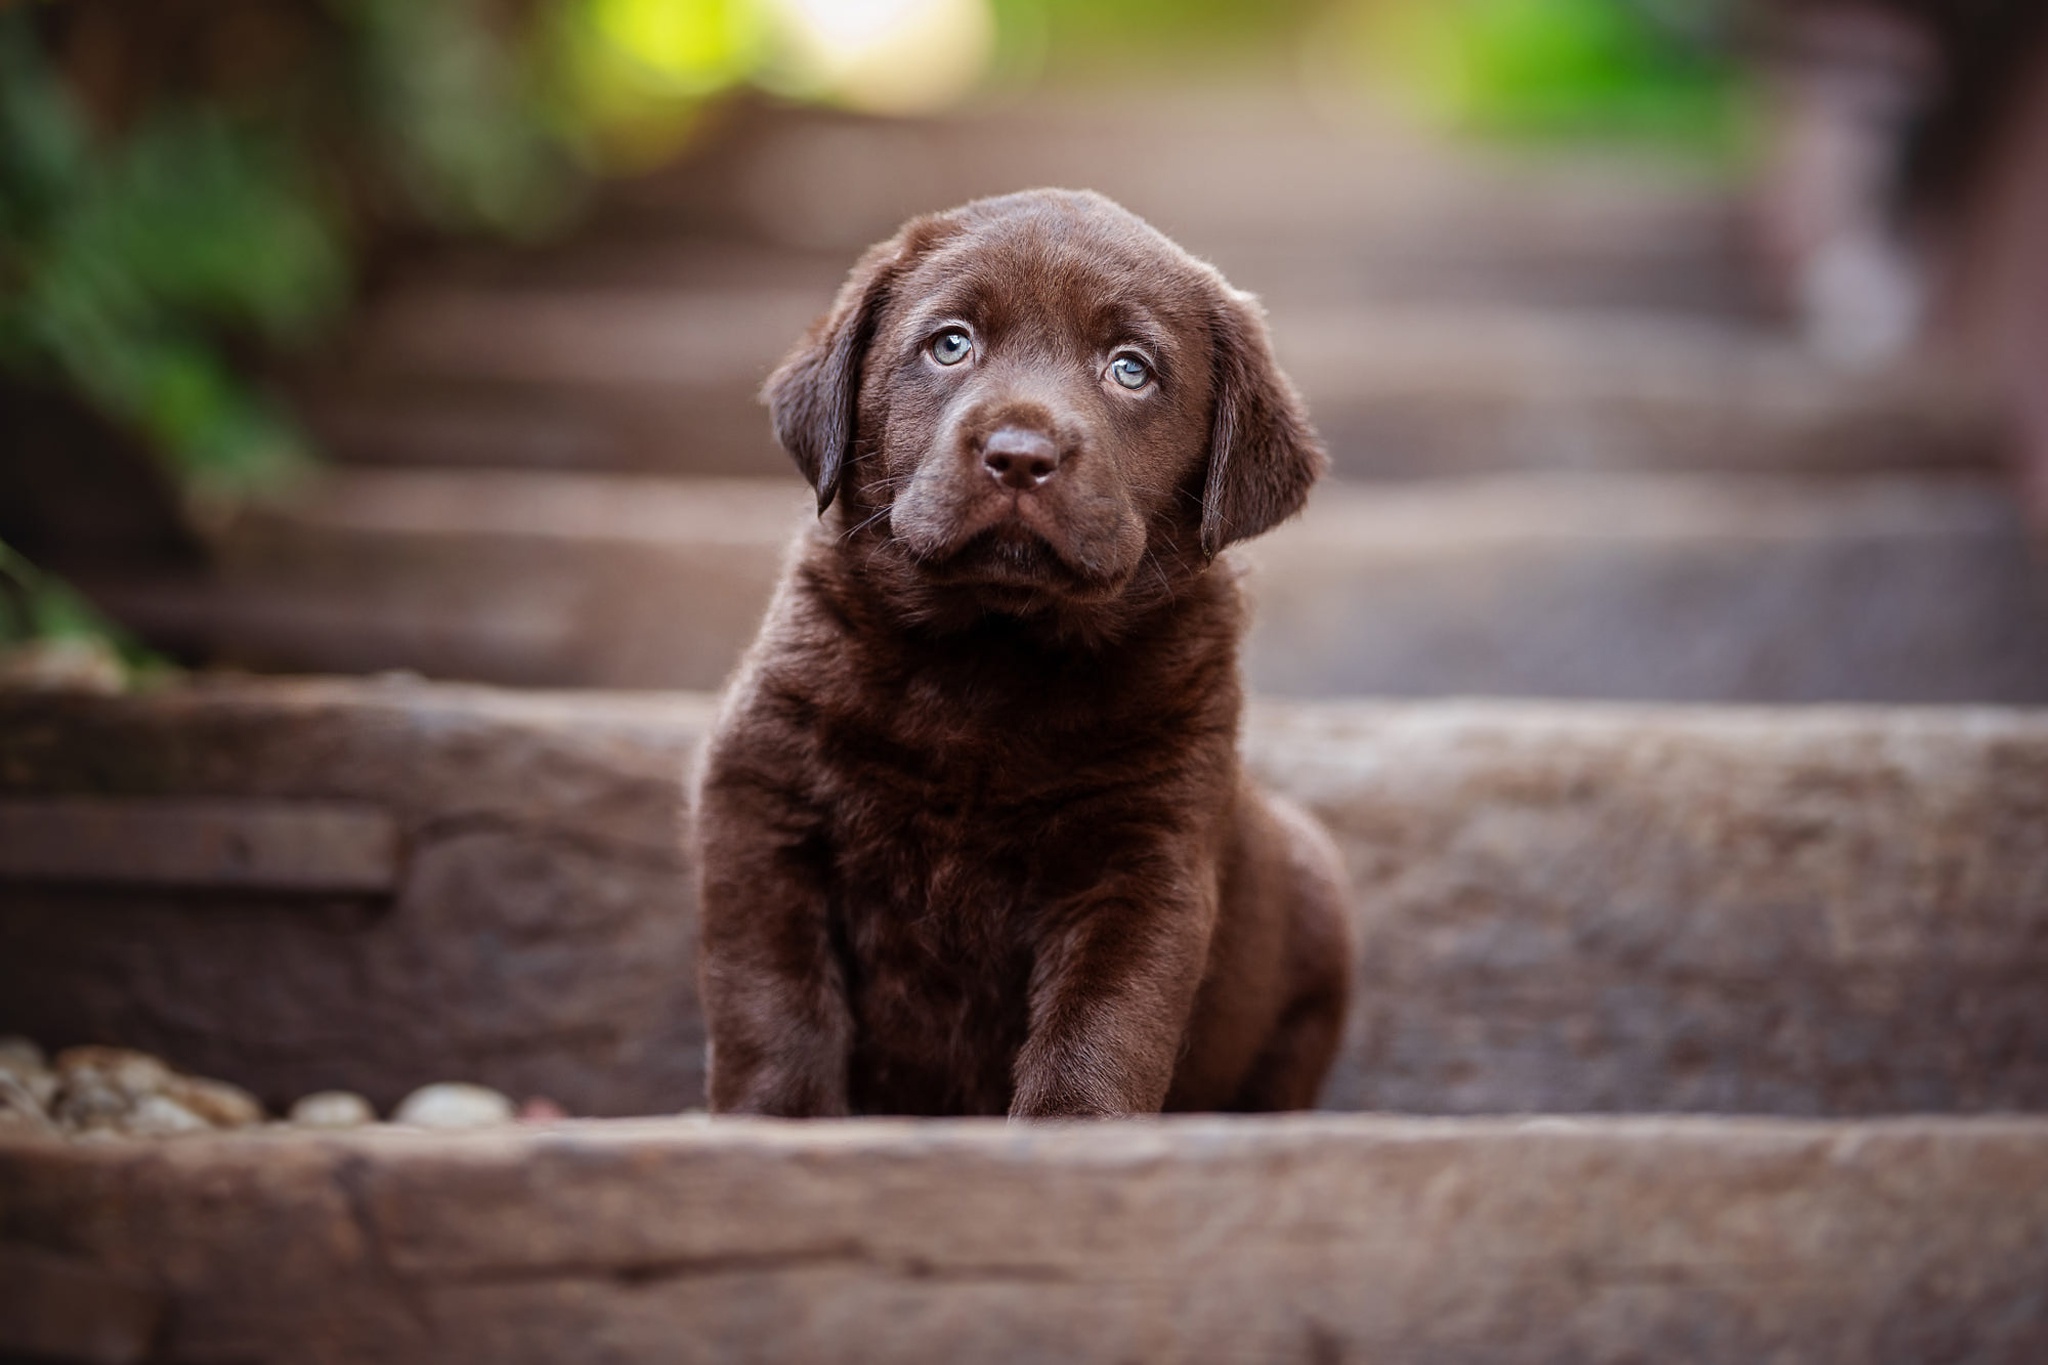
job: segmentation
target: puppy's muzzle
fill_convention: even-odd
[[[1005,425],[990,433],[982,443],[981,462],[987,474],[1003,487],[1019,490],[1034,488],[1043,484],[1056,473],[1062,462],[1061,450],[1056,442],[1044,432],[1014,425]]]

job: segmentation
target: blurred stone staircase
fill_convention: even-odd
[[[852,255],[910,213],[1021,184],[1088,183],[1119,197],[1266,298],[1284,363],[1303,388],[1336,465],[1308,520],[1261,543],[1263,626],[1250,660],[1259,687],[1300,696],[1494,694],[1726,701],[2034,701],[2048,697],[2047,590],[1998,475],[1996,440],[1963,378],[1923,360],[1878,373],[1841,373],[1773,331],[1744,279],[1738,200],[1710,177],[1605,160],[1501,161],[1378,129],[1319,122],[1303,107],[1225,104],[1220,108],[1026,108],[921,125],[758,110],[686,167],[620,191],[575,238],[541,252],[448,252],[398,272],[351,332],[298,379],[316,428],[343,466],[295,502],[255,509],[218,534],[211,574],[79,574],[116,613],[183,656],[291,672],[413,668],[432,676],[532,685],[716,687],[748,633],[800,501],[755,395],[762,377],[826,302]]]
[[[381,1130],[67,1143],[0,1133],[1,1356],[116,1361],[1998,1361],[2048,1360],[2048,712],[2012,708],[2048,695],[2042,583],[1965,386],[1930,372],[1844,377],[1772,339],[1745,284],[1725,189],[1603,164],[1489,167],[1274,108],[1105,108],[902,125],[764,113],[693,170],[634,187],[575,241],[532,255],[449,255],[401,278],[305,389],[344,466],[298,501],[254,508],[217,534],[210,578],[93,583],[128,619],[195,656],[344,674],[394,669],[526,685],[696,689],[646,695],[508,690],[422,681],[205,679],[133,696],[0,693],[0,1032],[139,1045],[283,1103],[340,1084],[387,1106],[419,1082],[458,1077],[559,1100],[578,1115],[672,1114],[703,1099],[682,775],[804,504],[749,393],[859,248],[909,211],[1027,182],[1095,183],[1261,291],[1339,466],[1303,521],[1256,545],[1251,763],[1331,825],[1353,876],[1359,997],[1322,1115],[1032,1128],[896,1121],[817,1125],[613,1118],[464,1134]]]

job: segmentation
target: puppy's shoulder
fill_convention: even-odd
[[[833,548],[829,526],[819,524],[801,530],[791,545],[759,630],[725,689],[717,728],[722,732],[776,723],[800,724],[813,718],[817,708],[844,704],[849,660],[858,628],[843,578],[845,570]]]

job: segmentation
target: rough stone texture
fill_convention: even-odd
[[[373,893],[392,891],[399,854],[395,827],[383,813],[305,803],[286,811],[268,803],[196,802],[177,798],[117,799],[67,797],[0,801],[0,876],[18,880],[89,880],[167,886]]]
[[[449,1078],[484,1082],[514,1095],[548,1094],[582,1114],[666,1112],[701,1093],[702,1037],[694,1002],[692,914],[677,851],[680,771],[709,706],[705,698],[558,698],[388,684],[282,683],[191,687],[128,700],[0,694],[0,794],[227,797],[293,804],[347,800],[388,812],[401,830],[406,858],[394,896],[198,892],[19,882],[0,886],[0,1027],[53,1045],[102,1040],[148,1049],[190,1072],[230,1079],[253,1090],[276,1112],[312,1089],[352,1088],[386,1110],[416,1086]]]
[[[1247,742],[1255,766],[1330,822],[1355,877],[1361,982],[1348,1044],[1325,1099],[1333,1107],[1443,1112],[1728,1110],[1831,1115],[2048,1108],[2048,713],[1978,710],[1734,710],[1506,704],[1350,704],[1256,708]],[[355,1088],[386,1110],[414,1085],[455,1078],[561,1101],[574,1114],[664,1113],[701,1101],[702,1038],[693,995],[690,898],[674,840],[681,771],[710,713],[707,698],[535,697],[419,684],[242,683],[119,699],[0,695],[0,791],[363,800],[393,812],[410,850],[390,900],[214,896],[15,883],[0,889],[0,1027],[56,1044],[117,1041],[252,1088],[276,1111],[317,1087]]]
[[[1330,1107],[1430,1111],[1684,1110],[1813,1114],[2048,1108],[2048,713],[1981,710],[1638,708],[1478,703],[1270,708],[1255,713],[1249,747],[1257,768],[1329,822],[1354,874],[1360,972],[1343,1064],[1324,1098]]]
[[[148,1359],[163,1310],[162,1296],[139,1279],[109,1273],[89,1259],[58,1255],[9,1241],[7,1231],[0,1229],[0,1358],[77,1365],[126,1365]],[[20,1179],[22,1171],[16,1167],[0,1177],[0,1189],[9,1189],[10,1177]]]
[[[168,1309],[152,1360],[349,1362],[770,1361],[1362,1361],[2035,1362],[2048,1350],[2048,1120],[1484,1120],[1300,1117],[1022,1128],[995,1123],[617,1122],[468,1135],[275,1135],[68,1147],[0,1140],[0,1245],[52,1252],[159,1293]]]
[[[1758,477],[1551,476],[1320,489],[1304,519],[1248,546],[1258,611],[1247,663],[1259,690],[1289,696],[1494,694],[1721,701],[2048,701],[2048,581],[2002,488],[1970,477],[1891,477],[1833,481]],[[702,481],[522,474],[354,472],[302,507],[254,513],[225,537],[221,573],[211,582],[99,583],[101,600],[156,639],[201,657],[272,669],[360,672],[397,668],[518,685],[718,687],[755,629],[789,538],[805,514],[798,481]]]

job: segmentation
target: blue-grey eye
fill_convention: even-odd
[[[1141,388],[1151,380],[1151,371],[1143,360],[1133,355],[1124,354],[1114,358],[1109,367],[1110,374],[1118,384],[1133,390]]]
[[[955,365],[967,358],[972,349],[971,339],[965,332],[958,329],[949,329],[938,334],[932,341],[929,348],[933,358],[943,365]]]

